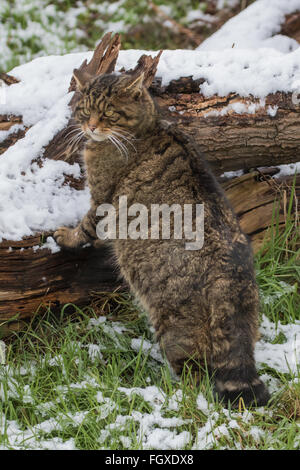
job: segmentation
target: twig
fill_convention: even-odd
[[[2,72],[1,74],[0,72],[0,80],[2,80],[5,84],[9,85],[19,83],[19,80],[16,78],[12,76]]]
[[[241,3],[241,11],[247,8],[248,4],[247,0],[242,0]]]

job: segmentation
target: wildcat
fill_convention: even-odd
[[[204,244],[201,250],[185,250],[185,239],[117,239],[109,241],[121,273],[149,315],[162,349],[176,373],[181,374],[185,362],[190,359],[192,364],[207,365],[212,377],[215,392],[225,405],[230,401],[235,407],[240,396],[246,405],[265,405],[270,397],[255,368],[254,345],[258,338],[258,321],[259,301],[250,244],[214,175],[193,141],[174,125],[164,126],[160,113],[143,82],[143,74],[138,76],[107,74],[92,78],[86,83],[75,73],[78,89],[81,94],[73,114],[87,140],[83,154],[91,196],[91,209],[76,228],[61,227],[54,234],[57,243],[67,249],[74,249],[96,239],[97,207],[104,203],[111,203],[117,210],[119,197],[127,195],[128,205],[139,203],[149,208],[153,204],[204,204]]]

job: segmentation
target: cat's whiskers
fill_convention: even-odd
[[[120,138],[122,138],[127,142],[128,142],[129,146],[130,144],[133,149],[134,149],[135,153],[137,153],[136,147],[133,144],[130,139],[125,136],[121,133],[114,130],[111,130],[111,134],[112,133],[116,136]]]
[[[73,147],[79,146],[80,142],[81,142],[85,135],[86,134],[82,131],[80,131],[74,136],[70,139],[69,144],[70,145]]]
[[[74,128],[74,127],[80,129],[81,128],[80,124],[76,123],[74,124],[72,124],[68,125],[67,129]]]
[[[75,134],[71,136],[70,141],[71,142],[77,138],[78,137],[82,137],[84,134],[85,133],[81,130],[82,131],[78,130],[77,130]]]
[[[66,130],[74,128],[81,129],[81,126],[77,123],[73,124],[68,125],[67,129],[66,127]]]
[[[123,148],[127,158],[128,160],[129,152],[124,142],[122,142],[118,136],[114,135],[113,134],[114,139],[116,139],[121,147]]]
[[[109,135],[108,138],[109,140],[112,144],[113,145],[116,147],[122,157],[123,157],[123,152],[122,150],[117,143],[117,141],[116,143],[113,139],[113,136]]]
[[[71,129],[65,136],[66,139],[71,135],[77,132],[77,134],[80,130],[80,127],[76,127],[75,129]]]
[[[115,135],[111,135],[111,138],[119,145],[122,150],[125,157],[126,157],[126,161],[128,161],[128,159],[129,153],[127,148],[123,142],[117,137]]]
[[[134,136],[135,135],[126,130],[118,126],[114,126],[114,131],[116,128],[116,130],[126,134],[133,140],[139,140]]]
[[[128,162],[128,156],[129,154],[127,149],[125,145],[115,136],[110,134],[109,136],[108,134],[108,138],[111,142],[119,151],[121,155],[126,157],[126,162]]]

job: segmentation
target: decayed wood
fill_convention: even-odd
[[[1,72],[0,73],[0,80],[1,80],[7,85],[9,85],[14,84],[19,82],[20,81],[16,78],[8,74]]]
[[[298,212],[300,197],[300,175],[285,177],[275,179],[267,173],[273,173],[272,171],[263,173],[256,171],[237,178],[235,178],[223,184],[227,196],[231,204],[239,218],[240,224],[245,233],[249,235],[252,241],[253,248],[255,253],[259,251],[264,243],[270,238],[271,234],[270,228],[273,218],[279,229],[284,229],[286,222],[286,216],[291,198],[293,198],[293,208],[292,212],[300,228],[300,215]]]
[[[282,24],[281,34],[288,36],[300,42],[300,11],[287,15],[287,16],[283,25]]]
[[[257,167],[279,165],[299,161],[300,133],[300,106],[295,106],[292,102],[292,95],[279,92],[266,98],[266,103],[264,107],[258,109],[255,114],[235,114],[231,111],[225,116],[213,116],[211,112],[219,112],[234,102],[257,103],[255,99],[242,98],[233,94],[227,97],[215,97],[206,98],[199,94],[199,86],[200,80],[194,82],[191,78],[187,77],[171,82],[168,87],[162,89],[157,80],[150,88],[165,116],[177,120],[181,127],[194,138],[217,174],[238,169],[250,170]],[[70,120],[68,126],[57,134],[45,149],[44,154],[45,158],[62,159],[72,162],[78,160],[78,149],[69,145],[69,139],[66,138],[74,122]],[[0,130],[8,130],[13,124],[22,124],[22,118],[18,116],[0,116]],[[2,153],[17,140],[23,137],[23,133],[17,133],[2,142],[0,152]],[[278,106],[277,115],[272,117],[267,113],[269,106]]]
[[[74,74],[81,78],[81,81],[88,81],[92,77],[106,73],[111,73],[114,71],[119,52],[121,45],[120,37],[117,33],[113,38],[111,32],[105,34],[95,50],[91,60],[89,63],[85,59],[79,68],[74,70]],[[71,108],[73,109],[78,99],[78,95],[75,78],[72,76],[68,92],[76,91],[70,103]]]
[[[132,70],[128,70],[126,73],[131,75],[135,75],[139,76],[142,72],[144,75],[143,83],[148,89],[154,80],[160,58],[163,51],[162,50],[153,58],[150,56],[143,54],[139,59],[136,67]]]
[[[27,238],[19,242],[3,242],[0,246],[0,323],[16,316],[20,319],[33,315],[42,303],[46,307],[56,308],[67,303],[74,303],[79,305],[87,299],[87,292],[95,290],[111,290],[123,282],[116,283],[116,274],[104,249],[95,249],[90,247],[74,252],[60,252],[53,254],[47,249],[36,249],[42,245],[41,236]]]
[[[279,165],[299,161],[300,131],[300,107],[293,104],[291,94],[278,93],[267,96],[265,106],[258,109],[255,114],[235,114],[232,110],[225,115],[214,116],[213,113],[218,113],[234,103],[254,103],[258,104],[258,100],[242,98],[235,94],[223,98],[216,96],[209,98],[205,98],[197,91],[175,92],[177,86],[181,91],[184,83],[192,90],[191,80],[186,79],[171,83],[161,94],[156,86],[155,91],[159,105],[176,119],[184,130],[194,138],[217,174],[238,169],[250,170],[257,167]],[[278,106],[276,117],[271,117],[268,113],[269,106]]]
[[[108,33],[104,35],[101,41],[98,45],[95,50],[92,58],[89,63],[85,59],[79,68],[73,71],[76,72],[86,77],[86,81],[87,80],[92,77],[106,73],[113,73],[121,45],[120,37],[117,33],[112,39],[112,33]],[[73,77],[70,86],[69,91],[76,91],[76,83]]]

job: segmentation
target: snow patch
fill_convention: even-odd
[[[285,16],[300,9],[300,0],[294,0],[284,1],[280,0],[258,0],[239,14],[231,19],[225,24],[215,33],[203,42],[198,48],[198,50],[225,50],[233,47],[236,49],[255,49],[264,47],[277,50],[284,53],[296,50],[299,46],[296,40],[287,37],[280,34],[281,26],[284,22]]]
[[[265,316],[263,316],[260,328],[262,339],[256,343],[255,352],[255,359],[259,366],[266,365],[282,373],[297,374],[300,364],[300,321],[295,321],[295,323],[284,325],[279,322],[276,324],[272,322]],[[286,340],[281,344],[271,344],[278,336],[280,332]]]

